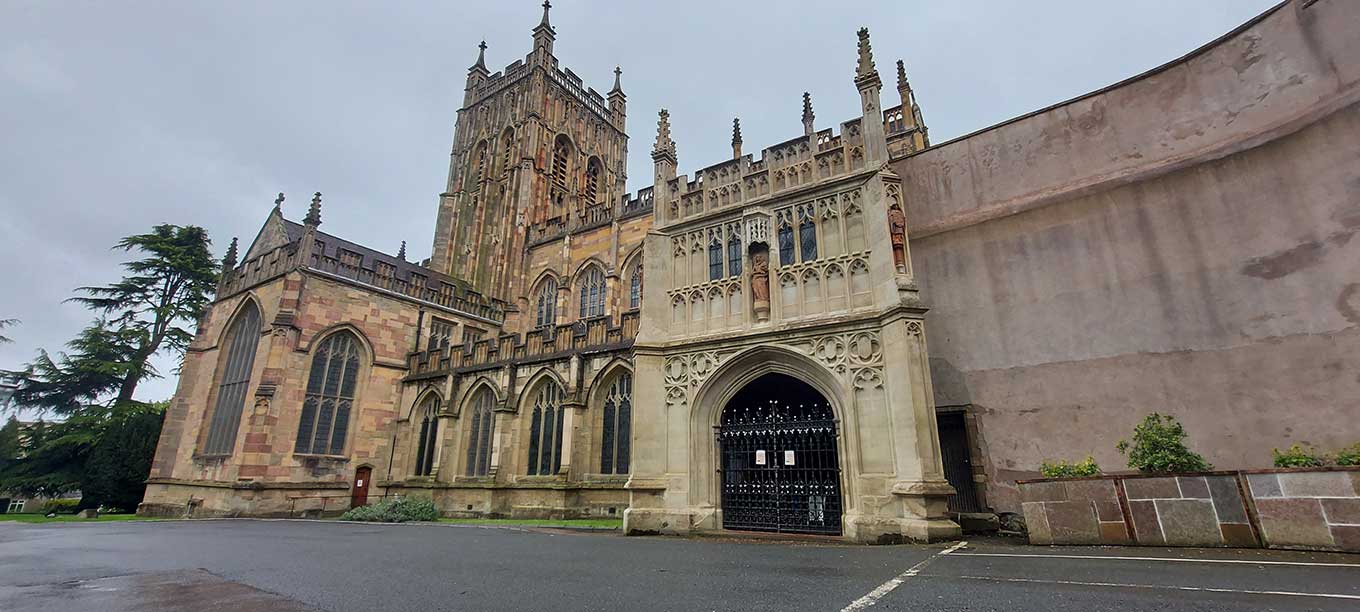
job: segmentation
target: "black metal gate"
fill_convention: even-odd
[[[837,448],[837,425],[830,407],[824,403],[792,404],[779,399],[737,404],[740,396],[724,411],[717,438],[721,451],[722,492],[721,497],[724,529],[840,535],[842,506]],[[811,387],[789,378],[815,394]]]
[[[946,479],[956,490],[956,494],[947,498],[948,509],[953,512],[980,512],[981,510],[973,477],[967,432],[963,412],[937,414],[937,419],[943,467]]]

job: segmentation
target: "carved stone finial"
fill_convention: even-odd
[[[312,200],[307,214],[304,220],[304,224],[313,227],[318,227],[321,223],[321,199],[322,193],[316,192]]]
[[[234,269],[238,261],[238,241],[237,237],[233,237],[222,261],[222,266],[224,271]]]
[[[654,161],[660,157],[669,156],[673,162],[676,154],[676,146],[670,135],[669,113],[667,109],[660,109],[659,114],[656,142],[654,146],[653,155]]]
[[[898,59],[896,63],[897,75],[897,84],[899,89],[904,89],[909,88],[909,85],[906,74],[903,60]]]
[[[876,72],[873,60],[868,27],[862,27],[857,31],[858,39],[858,63],[856,73],[856,78],[862,78]]]
[[[814,123],[815,117],[809,92],[803,92],[803,109],[802,120],[805,130],[805,135],[811,135],[814,130]]]
[[[285,196],[283,192],[279,192],[274,203],[275,205],[273,211],[277,213],[281,213],[281,206],[285,200]]]
[[[397,258],[402,261],[406,261],[406,241],[402,240],[400,244],[399,250],[397,254]]]
[[[734,159],[741,157],[742,145],[742,138],[739,118],[734,118],[733,123],[732,146]]]

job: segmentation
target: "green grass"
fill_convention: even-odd
[[[44,514],[30,513],[9,513],[0,515],[0,522],[8,521],[30,523],[60,523],[83,522],[104,522],[138,520],[154,520],[132,514],[107,514],[91,519],[80,518],[75,515],[59,515],[49,519]]]
[[[466,518],[441,518],[438,522],[456,524],[512,526],[585,528],[604,529],[621,529],[622,520],[605,518],[597,519],[567,519],[563,520],[541,519],[488,519]]]

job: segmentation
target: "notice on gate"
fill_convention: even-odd
[[[765,450],[757,450],[755,456],[755,465],[766,465],[767,463]]]
[[[787,466],[791,466],[795,465],[795,451],[791,450],[785,450],[784,453],[783,465]]]

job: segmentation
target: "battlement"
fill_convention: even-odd
[[[630,347],[637,334],[640,312],[635,310],[620,314],[618,325],[614,325],[610,316],[595,317],[576,322],[537,329],[523,334],[503,334],[496,338],[481,339],[468,343],[415,352],[408,356],[408,379],[485,369],[508,363],[537,359],[568,356]]]
[[[653,187],[640,188],[635,194],[624,194],[613,204],[604,203],[587,206],[578,214],[551,218],[527,228],[527,244],[532,247],[558,239],[566,235],[590,231],[608,225],[616,220],[623,221],[636,217],[651,214],[653,207]]]

